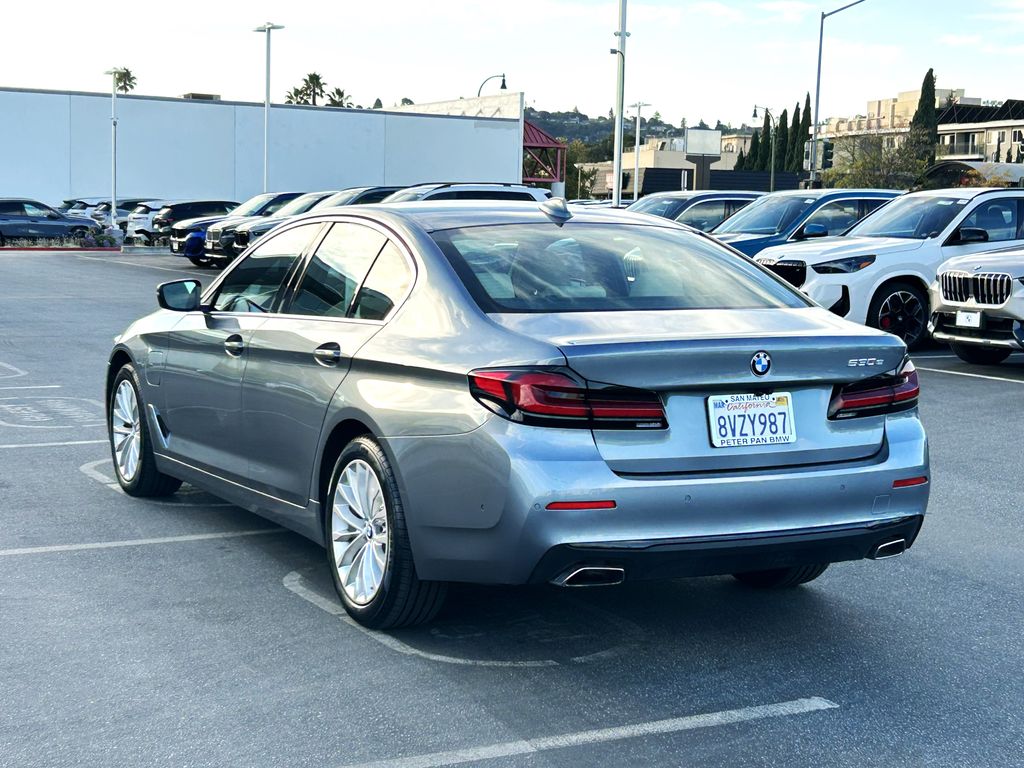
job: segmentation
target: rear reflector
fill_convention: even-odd
[[[547,505],[545,509],[552,510],[576,510],[599,509],[614,509],[617,505],[614,500],[599,500],[597,501],[568,501],[552,502]]]
[[[915,477],[895,480],[892,485],[893,489],[911,487],[926,484],[928,480],[927,476],[919,476]]]

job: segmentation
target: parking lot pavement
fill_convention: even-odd
[[[991,368],[968,367],[936,349],[921,355],[922,413],[930,434],[933,465],[932,503],[920,540],[905,556],[892,560],[837,565],[808,587],[784,593],[754,593],[725,578],[630,584],[603,590],[457,587],[433,626],[389,633],[370,633],[347,620],[336,601],[318,546],[204,493],[192,491],[161,501],[131,500],[114,487],[99,401],[110,340],[132,319],[155,307],[154,286],[163,280],[213,274],[165,256],[0,255],[0,712],[0,765],[7,766],[440,766],[698,765],[703,766],[1007,766],[1024,764],[1022,591],[1024,536],[1019,485],[1024,358]]]

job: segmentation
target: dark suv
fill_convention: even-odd
[[[81,217],[67,216],[48,206],[32,199],[0,198],[0,247],[9,239],[44,239],[68,237],[81,237],[93,232],[98,232],[99,228],[91,220]]]
[[[180,221],[205,216],[217,216],[224,215],[238,206],[238,202],[219,200],[192,200],[178,202],[166,205],[158,211],[153,221],[155,239],[161,239],[170,238],[173,225]]]

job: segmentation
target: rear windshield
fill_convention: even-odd
[[[652,196],[638,200],[627,207],[627,210],[639,213],[644,213],[665,218],[673,218],[678,209],[683,206],[685,199],[665,196],[664,197]]]
[[[569,224],[560,228],[550,224],[515,224],[472,227],[435,232],[434,239],[481,308],[486,312],[547,313],[551,312],[798,307],[809,306],[795,292],[747,260],[699,235],[674,229],[621,224]]]

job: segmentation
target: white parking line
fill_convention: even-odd
[[[88,477],[120,495],[125,495],[116,479],[111,476],[104,475],[98,468],[102,465],[113,468],[112,458],[108,458],[88,462],[80,466],[78,470]],[[210,508],[217,507],[226,507],[235,506],[228,502],[218,501],[219,502],[198,503],[176,500],[165,500],[150,498],[145,501],[149,504],[156,504],[181,508],[192,507]],[[186,498],[199,492],[197,488],[192,494],[187,491],[176,494],[175,498]]]
[[[0,390],[16,390],[39,389],[51,389],[62,388],[62,385],[26,385],[24,386],[10,386],[0,387]]]
[[[108,442],[107,438],[98,440],[86,440],[58,442],[29,443],[9,444],[0,444],[0,449],[19,449],[26,448],[49,447],[75,446],[80,445],[103,444]]]
[[[4,549],[0,549],[0,557],[102,549],[197,541],[222,539],[279,533],[286,531],[282,528],[241,531],[209,533],[142,539],[44,546]]]
[[[950,375],[968,377],[1019,384],[1024,384],[1024,380],[965,372],[940,369],[929,368],[917,366],[917,370],[941,373]]]
[[[349,764],[343,768],[436,768],[492,759],[641,737],[676,733],[769,718],[791,716],[838,708],[838,704],[818,696],[770,704],[640,723],[616,727],[589,730],[553,736],[505,742],[471,748],[356,764]]]
[[[147,264],[94,257],[84,256],[76,256],[80,259],[99,261],[124,265],[138,267],[189,274],[193,273],[184,268],[175,268],[158,266]]]

